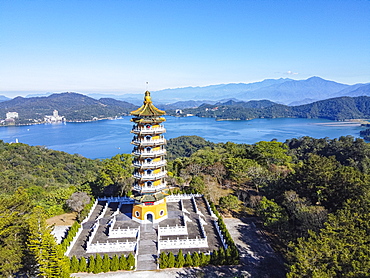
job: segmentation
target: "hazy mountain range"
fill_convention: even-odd
[[[260,82],[248,83],[238,83],[222,84],[199,87],[188,87],[156,91],[152,91],[152,97],[157,106],[163,109],[179,109],[196,107],[204,103],[213,104],[217,102],[225,102],[231,99],[235,101],[268,100],[278,103],[294,106],[311,103],[315,101],[336,97],[347,96],[353,97],[360,96],[370,96],[370,83],[349,85],[323,79],[319,77],[312,77],[305,80],[293,80],[288,78],[272,79],[267,79]],[[124,101],[138,105],[142,105],[143,94],[122,94],[124,95],[91,93],[86,95],[95,99],[106,98],[111,98]],[[27,97],[47,96],[53,93],[27,95]],[[4,96],[0,96],[0,102],[10,100]]]

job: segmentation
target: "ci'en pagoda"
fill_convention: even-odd
[[[135,181],[133,186],[135,203],[133,207],[132,215],[132,219],[140,223],[157,223],[167,218],[166,194],[164,191],[166,187],[165,177],[167,176],[165,155],[166,151],[164,147],[166,141],[162,135],[166,131],[162,124],[166,119],[162,116],[166,113],[160,110],[153,105],[150,95],[150,92],[146,91],[143,105],[138,109],[131,112],[132,117],[131,121],[135,123],[131,132],[135,134],[131,143],[135,146],[132,153],[134,156],[133,165],[135,168],[133,175]]]

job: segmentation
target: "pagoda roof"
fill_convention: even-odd
[[[155,107],[152,102],[149,91],[146,91],[145,94],[144,101],[142,106],[136,110],[133,111],[129,114],[136,116],[159,116],[167,114],[163,111]]]

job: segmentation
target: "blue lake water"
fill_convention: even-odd
[[[348,135],[359,137],[359,133],[362,128],[357,125],[342,125],[337,122],[321,119],[293,119],[289,118],[271,119],[256,119],[248,121],[216,121],[211,118],[188,117],[184,118],[166,117],[167,121],[164,123],[167,130],[165,135],[167,139],[185,135],[197,135],[215,143],[231,141],[231,142],[252,144],[259,141],[269,141],[273,139],[283,142],[287,139],[308,136],[319,138],[327,137],[332,138]],[[106,120],[83,123],[64,123],[0,128],[0,140],[7,142],[15,142],[17,138],[19,142],[31,145],[40,145],[51,149],[63,151],[73,154],[77,153],[89,158],[108,158],[120,153],[130,153],[132,149],[131,140],[134,135],[129,132],[132,128],[131,117],[125,117],[115,120]]]

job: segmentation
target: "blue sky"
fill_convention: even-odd
[[[359,0],[291,1],[244,1],[240,0],[218,1],[173,1],[76,0],[29,0],[25,1],[9,0],[0,0],[0,93],[7,95],[19,95],[23,91],[50,92],[73,91],[80,92],[135,93],[144,91],[148,81],[150,90],[191,86],[201,86],[224,83],[248,83],[270,78],[283,78],[304,79],[315,76],[347,84],[370,82],[370,1]]]

